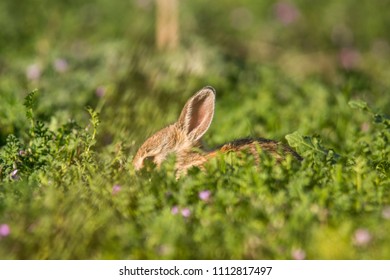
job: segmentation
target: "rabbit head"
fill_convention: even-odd
[[[215,102],[215,89],[209,86],[206,86],[193,95],[187,102],[184,107],[177,122],[162,129],[153,135],[144,142],[137,152],[133,160],[135,170],[141,169],[144,165],[145,160],[150,159],[158,166],[165,160],[168,155],[173,153],[177,156],[176,170],[186,170],[188,167],[200,165],[207,160],[205,156],[200,153],[192,151],[195,148],[200,147],[201,138],[208,129],[213,119]]]

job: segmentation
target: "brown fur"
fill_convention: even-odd
[[[259,146],[262,151],[270,153],[279,162],[285,158],[288,153],[298,160],[302,160],[301,156],[288,146],[280,143],[276,141],[262,138],[250,139],[252,138],[239,139],[222,145],[214,150],[210,151],[201,150],[200,140],[209,127],[213,118],[215,98],[215,90],[209,86],[203,88],[195,94],[188,100],[183,109],[177,122],[158,131],[144,142],[137,152],[133,160],[133,164],[136,170],[142,169],[145,159],[151,158],[158,167],[164,161],[169,154],[173,153],[177,155],[176,168],[179,176],[185,174],[188,168],[195,166],[202,167],[206,161],[220,153],[248,151],[255,156],[256,163],[260,164],[259,152]]]

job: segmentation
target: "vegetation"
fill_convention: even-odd
[[[155,50],[155,3],[151,0],[117,1],[53,1],[45,0],[21,1],[2,0],[0,7],[0,108],[0,259],[390,259],[390,65],[390,12],[388,0],[361,0],[357,6],[354,1],[254,1],[179,1],[180,41],[180,45],[172,50]],[[175,120],[188,97],[205,85],[211,85],[217,90],[216,113],[205,139],[210,146],[247,136],[277,139],[289,144],[305,158],[301,163],[288,159],[280,164],[262,153],[262,165],[256,169],[251,156],[221,155],[207,164],[205,173],[195,168],[185,177],[175,180],[173,155],[159,170],[150,165],[137,174],[130,163],[138,147],[152,133]]]

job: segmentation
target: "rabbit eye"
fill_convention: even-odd
[[[147,158],[146,156],[144,160],[149,161],[154,161],[154,156],[147,156]]]

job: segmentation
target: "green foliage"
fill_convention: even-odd
[[[348,259],[390,259],[390,174],[389,63],[389,12],[384,1],[324,1],[320,2],[300,1],[180,1],[181,46],[173,52],[157,52],[154,48],[154,1],[58,1],[36,0],[22,3],[6,0],[0,2],[0,23],[2,27],[0,51],[8,56],[0,57],[0,224],[9,226],[10,233],[0,231],[0,259]],[[204,140],[211,146],[248,135],[285,141],[305,159],[301,163],[290,157],[280,163],[266,154],[260,153],[261,164],[257,167],[252,155],[222,154],[206,163],[205,170],[191,169],[188,175],[176,180],[173,156],[158,169],[151,165],[136,173],[131,162],[138,146],[155,131],[175,121],[188,97],[204,85],[213,85],[217,90],[216,113]]]
[[[36,96],[37,90],[35,90],[31,92],[25,97],[24,107],[25,105],[26,111],[26,115],[27,119],[31,122],[31,126],[33,129],[34,125],[34,117],[33,113],[34,99],[35,94]]]
[[[31,177],[42,176],[52,168],[56,168],[61,167],[61,173],[66,173],[68,167],[75,164],[82,168],[84,164],[92,162],[93,153],[91,150],[96,143],[96,139],[97,127],[99,123],[98,114],[91,109],[87,109],[91,117],[92,133],[85,129],[81,129],[76,123],[71,121],[63,125],[55,131],[50,130],[42,121],[35,119],[34,114],[34,97],[38,92],[35,90],[26,96],[24,104],[27,118],[31,124],[27,138],[23,143],[15,136],[11,134],[7,138],[5,146],[0,150],[0,163],[1,167],[0,178],[4,180],[19,180],[28,179]]]
[[[351,106],[350,107],[362,110],[367,112],[373,117],[374,123],[379,124],[383,124],[386,129],[390,130],[390,117],[386,116],[382,114],[374,113],[372,109],[368,106],[366,102],[359,100],[354,100],[347,103]]]

